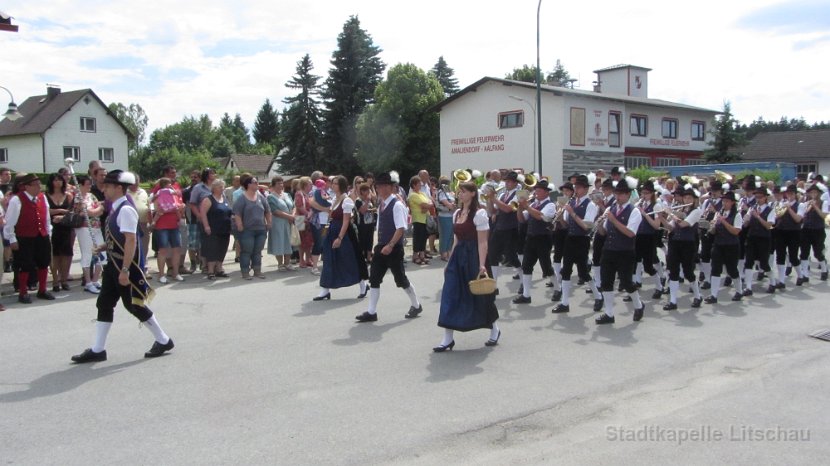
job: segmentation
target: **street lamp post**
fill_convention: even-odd
[[[540,11],[542,0],[539,0],[537,8],[537,61],[536,92],[536,118],[537,122],[536,129],[536,133],[538,136],[538,172],[541,176],[543,174],[542,163],[542,126],[541,103],[541,79],[540,56]]]
[[[8,110],[2,115],[11,121],[14,121],[24,116],[18,111],[17,105],[15,104],[13,96],[9,89],[8,89],[0,85],[0,89],[6,90],[6,92],[10,95],[11,101],[8,106]]]
[[[537,113],[533,105],[528,101],[524,99],[514,95],[509,95],[508,97],[515,100],[520,101],[526,104],[532,112],[534,122],[536,119],[536,115]],[[531,143],[533,150],[533,160],[535,165],[538,161],[536,155],[537,155],[536,148],[536,137],[537,131],[534,123],[533,130],[533,137]],[[537,167],[534,171],[541,174],[541,169]]]

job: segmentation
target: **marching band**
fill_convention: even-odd
[[[786,290],[787,277],[795,271],[795,287],[810,282],[810,254],[818,265],[819,280],[827,281],[828,269],[824,252],[826,235],[825,228],[830,225],[830,194],[822,176],[810,174],[806,183],[793,180],[771,190],[769,184],[752,174],[739,180],[722,170],[703,180],[693,176],[651,178],[644,183],[626,174],[624,167],[614,167],[609,178],[602,180],[595,173],[574,174],[558,188],[538,174],[521,174],[514,171],[491,171],[484,177],[466,170],[456,170],[453,175],[457,183],[473,181],[480,185],[479,198],[490,218],[488,261],[497,286],[504,267],[512,267],[521,283],[513,304],[531,304],[534,292],[532,277],[537,262],[556,303],[551,313],[569,313],[573,289],[572,277],[575,267],[579,282],[594,299],[593,311],[599,313],[596,324],[615,323],[615,291],[626,293],[622,300],[633,304],[633,321],[641,321],[646,306],[639,294],[646,274],[653,279],[652,306],[667,295],[663,311],[677,311],[682,283],[688,282],[691,308],[715,304],[722,289],[732,286],[731,301],[740,302],[752,296],[755,282],[766,284],[762,289],[769,294]],[[703,290],[711,290],[704,299]]]

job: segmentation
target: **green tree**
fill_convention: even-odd
[[[130,154],[138,148],[144,146],[146,134],[146,129],[149,120],[142,107],[138,104],[132,103],[127,106],[119,102],[117,103],[112,103],[107,107],[111,113],[132,132],[134,139],[130,141]]]
[[[259,110],[252,132],[254,139],[257,145],[265,144],[278,145],[279,131],[279,116],[277,112],[272,106],[268,98]]]
[[[716,120],[710,133],[714,136],[711,149],[707,149],[704,153],[707,161],[714,163],[726,163],[735,162],[741,160],[741,156],[739,150],[746,144],[746,140],[743,134],[737,130],[738,123],[734,118],[731,112],[731,104],[725,100],[722,114]]]
[[[309,174],[314,170],[320,168],[321,138],[321,112],[318,97],[320,93],[320,87],[318,83],[321,77],[313,74],[313,64],[308,53],[297,63],[296,73],[284,86],[300,91],[294,96],[285,98],[283,102],[290,106],[285,110],[279,123],[281,136],[284,146],[278,157],[281,172],[295,174]]]
[[[440,56],[437,63],[434,66],[430,72],[430,74],[436,78],[443,88],[445,97],[448,97],[453,95],[459,91],[458,81],[454,76],[454,70],[448,66],[443,56]]]
[[[381,81],[386,66],[379,57],[381,49],[374,44],[370,35],[360,27],[360,22],[356,16],[352,16],[346,22],[341,33],[338,37],[338,47],[332,56],[330,72],[322,95],[325,100],[324,135],[325,159],[320,161],[320,168],[326,172],[334,171],[350,176],[359,172],[360,168],[355,158],[356,142],[355,126],[359,116],[372,101],[376,87]]]
[[[560,59],[557,59],[556,65],[553,71],[546,74],[542,72],[542,84],[565,87],[569,84],[570,75],[561,63]],[[520,68],[516,68],[510,73],[506,74],[505,79],[532,83],[536,83],[537,70],[537,66],[524,65]]]
[[[570,83],[571,76],[561,63],[560,59],[556,59],[556,64],[553,71],[546,76],[546,83],[551,85],[564,87],[568,87]]]
[[[536,66],[523,65],[522,68],[515,68],[512,72],[505,75],[505,79],[517,81],[534,83],[536,82],[537,70]]]
[[[242,121],[241,117],[238,112],[232,120],[228,113],[224,113],[219,123],[217,131],[219,136],[225,137],[230,143],[233,148],[232,152],[241,153],[246,153],[250,146],[250,141],[247,129]],[[223,154],[214,152],[214,157],[223,157]],[[224,147],[224,145],[219,145],[216,147]]]
[[[184,117],[182,121],[154,131],[150,136],[150,140],[149,145],[150,151],[155,152],[169,148],[175,148],[182,152],[188,152],[201,149],[206,149],[211,143],[214,137],[215,133],[211,120],[207,115],[201,115],[198,119],[192,116]]]
[[[439,121],[438,114],[428,109],[444,99],[444,90],[439,81],[432,75],[411,64],[398,64],[390,69],[386,80],[379,85],[375,93],[375,101],[362,115],[357,126],[359,149],[357,155],[359,161],[364,168],[371,171],[380,172],[396,169],[403,174],[413,174],[422,168],[434,172],[439,172]]]

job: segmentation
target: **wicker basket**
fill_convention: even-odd
[[[496,281],[485,273],[486,274],[480,275],[477,279],[469,281],[470,290],[473,295],[485,295],[494,293],[496,289]]]

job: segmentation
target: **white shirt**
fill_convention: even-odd
[[[20,215],[21,207],[20,198],[16,195],[12,195],[9,202],[5,216],[6,216],[6,223],[3,230],[4,237],[12,244],[17,242],[15,231],[15,227]],[[46,208],[47,216],[44,220],[47,230],[48,235],[51,236],[52,232],[52,225],[49,216],[49,207],[44,194],[43,199],[43,204]],[[23,191],[23,195],[27,197],[34,202],[35,198],[31,196],[27,193]]]
[[[489,221],[489,217],[485,209],[481,208],[476,211],[473,221],[477,231],[488,231],[490,228]],[[458,208],[453,214],[453,222],[455,224],[458,214],[462,211]]]
[[[345,197],[343,201],[341,202],[344,214],[351,214],[355,207],[354,199],[353,201],[350,197]]]
[[[632,209],[632,210],[627,223],[625,227],[636,234],[642,221],[642,215],[638,209]],[[605,223],[605,227],[606,231],[610,229],[611,225],[610,221],[606,217]],[[624,204],[626,205],[621,206],[617,203],[617,209],[621,210],[625,208],[629,203]],[[615,215],[611,211],[608,216]]]
[[[132,205],[128,204],[122,208],[116,220],[116,223],[122,233],[131,233],[135,234],[137,231],[139,218],[136,210]],[[112,206],[112,213],[122,204],[127,201],[127,196],[123,196],[115,201]]]
[[[551,218],[556,215],[556,204],[553,202],[549,202],[541,209],[538,208],[538,204],[535,201],[529,206],[535,209],[541,211],[541,213],[544,217]],[[523,214],[526,221],[531,217],[528,211],[524,211]]]
[[[593,202],[589,202],[586,209],[586,213],[583,219],[583,222],[591,223],[595,221],[597,216],[598,210],[597,205]],[[581,205],[584,200],[590,197],[587,195],[580,198],[576,201],[576,206]],[[569,213],[566,211],[563,216],[564,221],[568,221],[569,217]]]
[[[406,209],[403,203],[399,200],[394,204],[393,214],[395,226],[395,229],[406,229],[407,227]],[[381,214],[385,209],[389,202],[394,198],[396,198],[396,194],[392,194],[383,201],[378,213],[378,230],[380,230],[380,224],[382,221]]]
[[[690,226],[696,226],[703,214],[703,210],[701,207],[697,207],[690,212],[683,220],[685,222]],[[677,227],[677,221],[673,218],[669,223],[673,227]]]

